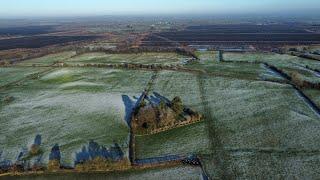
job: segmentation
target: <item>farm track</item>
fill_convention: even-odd
[[[218,178],[227,179],[231,177],[228,172],[227,169],[228,165],[228,161],[227,161],[229,154],[225,151],[220,137],[219,126],[216,119],[212,115],[211,109],[205,96],[206,92],[204,88],[204,80],[205,76],[203,75],[198,75],[198,82],[200,93],[200,97],[204,108],[206,125],[209,136],[210,144],[210,148],[212,152],[211,157],[213,160],[213,166],[216,167],[217,174]]]

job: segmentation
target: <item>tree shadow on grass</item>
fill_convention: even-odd
[[[2,169],[2,171],[6,171],[10,169],[12,164],[13,163],[9,160],[3,159],[2,158],[3,151],[0,150],[0,173]]]
[[[151,103],[158,104],[162,101],[166,103],[167,105],[171,104],[171,101],[167,98],[163,96],[156,92],[153,92],[153,95],[150,95],[148,98],[148,99]]]
[[[135,109],[141,102],[144,96],[145,96],[145,92],[143,92],[139,97],[135,97],[131,98],[127,95],[122,95],[122,99],[125,106],[125,121],[126,121],[128,126],[130,127],[131,125],[131,121],[132,115]]]
[[[76,153],[75,162],[74,160],[75,165],[87,162],[87,161],[96,159],[97,158],[101,158],[113,161],[114,162],[122,160],[124,158],[124,154],[121,148],[118,143],[114,142],[114,144],[109,148],[105,148],[107,147],[103,146],[92,140],[90,140],[87,146],[83,146],[81,150],[81,151]]]
[[[132,114],[134,110],[136,104],[136,100],[132,99],[127,95],[122,95],[122,99],[125,106],[125,121],[126,121],[128,126],[130,127]]]

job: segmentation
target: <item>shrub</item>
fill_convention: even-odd
[[[182,101],[180,97],[176,97],[172,100],[171,105],[171,107],[176,114],[179,115],[182,113],[184,108],[183,107]]]

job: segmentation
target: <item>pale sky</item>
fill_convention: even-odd
[[[85,15],[98,15],[137,14],[141,15],[146,14],[226,14],[249,13],[270,13],[275,12],[292,13],[296,12],[300,13],[314,11],[320,11],[320,0],[1,0],[0,13],[0,17],[17,16],[25,17],[32,16],[62,16]]]

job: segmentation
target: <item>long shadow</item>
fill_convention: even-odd
[[[11,168],[12,162],[9,160],[3,159],[2,161],[2,157],[3,151],[0,150],[0,172],[1,170],[5,171],[9,170]]]
[[[132,114],[134,111],[136,107],[138,107],[142,100],[143,101],[146,97],[147,99],[147,95],[146,92],[142,92],[142,94],[138,97],[134,96],[133,99],[131,98],[127,95],[122,95],[122,99],[125,106],[125,120],[127,123],[130,128],[131,126],[131,122]]]
[[[131,99],[130,97],[126,95],[122,95],[122,100],[125,106],[125,121],[126,121],[128,126],[130,127],[131,123],[131,120],[132,114],[134,110],[136,103],[136,101]]]
[[[167,103],[168,104],[172,103],[171,102],[168,98],[165,97],[156,92],[153,92],[155,98],[159,99],[161,102],[161,100]]]
[[[60,162],[61,158],[61,153],[60,148],[58,144],[55,144],[52,148],[50,153],[49,156],[49,160],[56,160]]]
[[[94,160],[94,159],[99,157],[113,161],[113,162],[118,161],[124,158],[124,154],[120,146],[116,143],[115,143],[109,148],[105,148],[107,147],[103,146],[92,140],[88,143],[88,145],[87,146],[83,146],[81,150],[81,151],[76,153],[75,162],[74,160],[75,165],[84,163],[90,160]]]

